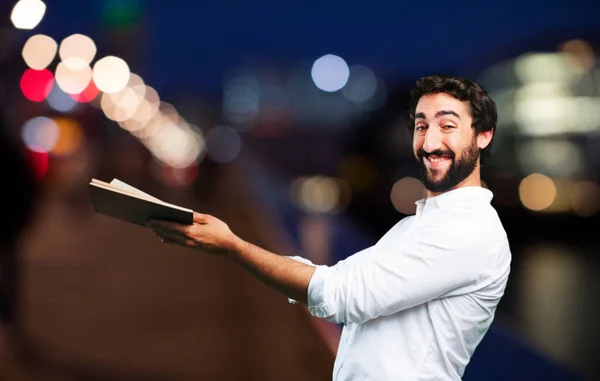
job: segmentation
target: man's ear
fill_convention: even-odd
[[[492,139],[494,131],[494,129],[490,129],[492,130],[484,131],[480,132],[477,137],[477,143],[478,147],[480,150],[484,149],[488,146]]]

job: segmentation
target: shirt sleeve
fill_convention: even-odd
[[[483,287],[495,265],[494,252],[499,245],[492,242],[486,242],[485,237],[477,236],[477,231],[469,231],[469,234],[456,234],[450,226],[446,226],[447,232],[440,228],[424,230],[415,237],[390,244],[371,247],[366,253],[361,252],[359,258],[350,258],[331,267],[318,267],[311,279],[308,290],[308,302],[310,314],[338,323],[354,322],[359,323],[382,316],[389,315],[441,297],[458,295],[474,291]]]
[[[287,256],[285,257],[302,263],[316,267],[319,267],[313,263],[308,259],[298,256]],[[299,303],[295,300],[291,298],[288,298],[288,302],[291,304],[296,304]]]

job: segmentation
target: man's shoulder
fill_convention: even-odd
[[[506,239],[507,235],[503,225],[496,211],[490,204],[473,207],[467,207],[459,205],[449,206],[440,210],[436,220],[438,226],[430,226],[431,229],[436,230],[441,226],[445,226],[444,231],[457,239],[461,238],[468,239],[472,242],[476,241],[480,238],[485,241]]]

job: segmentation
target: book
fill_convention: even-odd
[[[142,226],[146,226],[148,220],[152,219],[165,220],[187,225],[193,224],[193,210],[165,202],[139,190],[132,186],[115,178],[109,183],[93,178],[92,178],[89,184],[90,197],[94,212]]]

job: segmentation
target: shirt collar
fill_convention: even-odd
[[[417,215],[421,214],[425,206],[436,208],[467,199],[474,200],[478,200],[486,203],[490,203],[493,197],[493,193],[488,189],[478,186],[472,186],[468,187],[463,187],[452,190],[430,198],[426,198],[416,201],[417,209]]]

